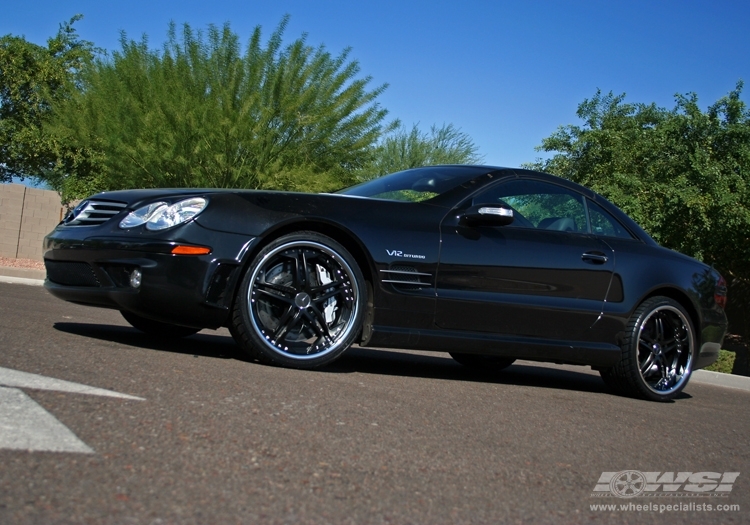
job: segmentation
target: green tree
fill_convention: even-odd
[[[329,190],[349,183],[354,172],[369,162],[387,112],[375,102],[386,86],[369,89],[370,77],[356,78],[361,70],[357,62],[349,59],[349,48],[334,57],[322,46],[315,48],[307,45],[305,35],[285,46],[281,40],[288,20],[286,16],[264,46],[261,40],[261,28],[256,26],[243,55],[238,37],[227,24],[220,28],[210,25],[206,34],[185,24],[179,36],[173,23],[162,51],[149,50],[146,37],[138,42],[121,37],[122,50],[94,61],[85,73],[81,93],[56,106],[55,135],[79,145],[79,157],[65,161],[49,182],[66,197],[82,197],[81,188],[187,187],[264,188],[316,191]]]
[[[92,58],[94,51],[91,43],[80,40],[73,26],[82,16],[78,15],[61,25],[57,34],[48,40],[46,48],[29,42],[22,37],[7,35],[0,38],[0,182],[9,182],[12,177],[27,178],[36,178],[54,168],[60,153],[66,147],[50,136],[44,128],[44,124],[50,117],[53,105],[75,92],[79,74],[83,66]]]
[[[677,95],[675,108],[668,110],[654,105],[624,103],[624,96],[603,95],[599,92],[591,99],[579,105],[577,115],[583,122],[583,126],[565,125],[543,141],[538,150],[556,153],[547,160],[541,160],[530,167],[562,176],[590,187],[619,205],[662,244],[715,265],[733,284],[729,301],[748,302],[748,284],[750,280],[750,113],[741,98],[743,83],[739,82],[734,90],[703,111],[695,94]],[[743,330],[747,323],[743,319],[741,328],[735,320],[734,330]]]
[[[362,170],[359,175],[360,179],[370,179],[394,172],[421,166],[445,164],[475,164],[481,162],[484,157],[478,153],[478,148],[467,134],[450,124],[439,127],[433,125],[428,132],[421,131],[416,124],[409,131],[397,122],[398,126],[383,138],[374,151],[374,157],[371,163]]]

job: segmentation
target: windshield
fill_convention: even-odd
[[[394,173],[364,182],[358,185],[341,190],[335,193],[350,195],[397,201],[419,202],[431,199],[449,191],[486,172],[487,168],[475,166],[436,166],[432,167],[418,168]]]

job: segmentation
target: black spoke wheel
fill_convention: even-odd
[[[233,314],[233,334],[239,345],[253,357],[264,363],[297,368],[315,368],[331,362],[353,344],[360,331],[366,303],[364,280],[357,264],[345,248],[331,238],[314,232],[301,232],[282,237],[270,243],[258,254],[248,268],[238,293]]]
[[[601,371],[601,375],[607,384],[628,395],[656,401],[667,401],[673,399],[684,389],[691,375],[696,345],[695,331],[687,311],[677,302],[667,297],[652,297],[642,303],[630,319],[622,347],[622,356],[620,362],[612,368]]]
[[[489,355],[471,354],[464,353],[450,352],[451,357],[457,362],[463,365],[474,369],[488,371],[500,371],[512,365],[516,359],[506,357]]]
[[[149,335],[162,338],[183,338],[194,334],[200,331],[200,328],[195,328],[176,325],[161,322],[149,319],[127,311],[121,311],[121,314],[125,320],[135,328]]]

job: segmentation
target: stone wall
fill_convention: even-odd
[[[42,245],[44,236],[51,231],[62,219],[66,210],[61,204],[59,195],[55,191],[31,188],[18,184],[0,184],[0,256],[4,257],[43,260]]]

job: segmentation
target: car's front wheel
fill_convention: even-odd
[[[149,319],[127,311],[122,310],[121,314],[125,320],[135,328],[145,333],[156,337],[165,338],[183,338],[197,333],[201,329],[182,326],[165,323]]]
[[[620,361],[614,366],[600,372],[605,382],[616,390],[630,396],[657,401],[667,401],[675,398],[686,386],[691,375],[696,347],[696,337],[691,319],[684,307],[671,298],[658,296],[647,299],[636,309],[629,322],[622,345],[622,355]]]
[[[315,232],[300,232],[281,237],[265,246],[250,264],[238,292],[234,307],[231,331],[240,347],[252,357],[264,363],[302,369],[312,369],[332,362],[351,346],[360,332],[366,304],[366,290],[362,274],[355,260],[343,246],[331,238]]]

